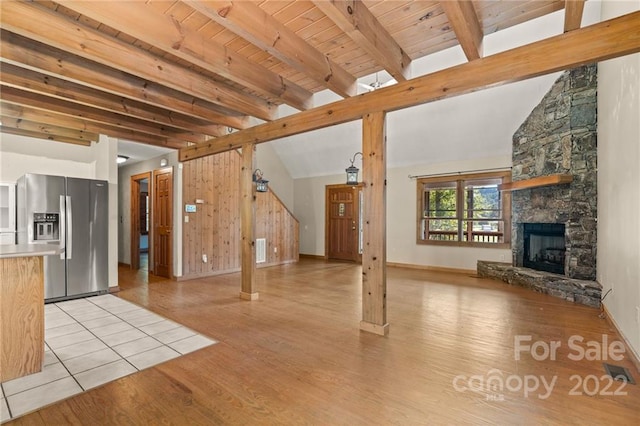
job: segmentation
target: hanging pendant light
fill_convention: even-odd
[[[349,167],[345,169],[347,176],[346,184],[349,185],[357,185],[358,183],[358,175],[359,169],[353,165],[355,161],[357,155],[360,155],[362,157],[363,154],[360,152],[356,152],[353,157],[354,158],[350,159],[350,163],[351,163]]]

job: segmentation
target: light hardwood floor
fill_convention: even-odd
[[[600,361],[571,361],[568,356],[578,351],[569,347],[570,335],[582,336],[585,342],[600,342],[605,334],[610,342],[621,339],[596,310],[490,280],[461,275],[395,268],[388,268],[388,316],[391,330],[387,338],[360,332],[360,266],[305,259],[296,264],[258,270],[259,302],[240,301],[240,274],[179,282],[158,279],[120,268],[120,297],[136,303],[220,341],[221,343],[116,381],[18,419],[15,424],[314,424],[318,425],[395,424],[638,424],[640,417],[640,387],[630,384],[622,389],[627,395],[606,395],[620,389],[619,381],[609,387]],[[527,351],[516,361],[513,340],[519,335],[532,335],[531,342],[559,340],[556,360],[535,361]],[[557,379],[547,399],[543,386],[526,396],[518,387],[519,379],[534,383],[534,376],[551,382],[556,375]],[[502,381],[512,389],[467,391],[470,376],[478,387],[491,376],[494,385]],[[637,381],[640,376],[626,355],[618,364],[629,368]],[[569,395],[574,386],[580,395]]]

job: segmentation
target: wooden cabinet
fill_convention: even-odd
[[[44,351],[44,289],[43,258],[39,256],[0,258],[0,381],[2,382],[41,371],[43,365]]]
[[[15,233],[16,229],[16,207],[15,184],[11,183],[0,183],[0,233]]]

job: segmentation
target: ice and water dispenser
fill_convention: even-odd
[[[33,213],[34,241],[45,241],[49,242],[54,241],[59,241],[60,237],[59,238],[60,214],[58,213]]]

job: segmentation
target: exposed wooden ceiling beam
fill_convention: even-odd
[[[230,50],[212,40],[205,39],[199,34],[191,30],[173,16],[160,13],[143,2],[108,2],[84,1],[64,1],[65,7],[154,46],[191,63],[195,64],[210,72],[214,73],[257,91],[275,103],[285,103],[300,110],[312,108],[312,93],[294,83]],[[265,29],[261,26],[258,30]]]
[[[27,120],[23,118],[16,118],[3,115],[0,117],[3,129],[6,127],[40,133],[55,136],[59,136],[72,139],[82,140],[88,142],[97,141],[99,135],[96,133],[80,130],[68,128],[58,125],[41,123]]]
[[[40,110],[35,108],[8,103],[4,101],[0,101],[0,115],[17,119],[21,119],[51,125],[58,125],[62,127],[79,130],[90,131],[87,126],[88,122],[80,118],[72,117],[60,114],[52,111]]]
[[[585,4],[585,0],[565,0],[564,30],[564,32],[568,32],[580,28]]]
[[[170,139],[147,134],[124,128],[90,121],[58,113],[54,111],[42,110],[32,107],[0,102],[0,114],[4,116],[36,122],[49,125],[56,125],[67,128],[107,135],[113,137],[125,139],[142,143],[172,148],[181,148],[189,145],[183,141],[177,141],[172,138]]]
[[[441,5],[457,38],[460,45],[469,61],[481,58],[483,55],[482,43],[484,34],[480,23],[471,0],[445,0],[440,2]]]
[[[156,124],[178,128],[191,132],[193,131],[211,136],[221,136],[228,133],[226,126],[212,125],[203,121],[159,108],[143,104],[71,82],[5,63],[0,69],[0,80],[4,86],[13,87],[48,96],[54,97],[124,115],[146,120]]]
[[[33,93],[5,86],[2,86],[0,96],[2,100],[8,103],[51,111],[103,124],[121,127],[137,132],[155,136],[161,138],[173,138],[193,142],[202,142],[201,135],[194,134],[149,123],[149,122],[93,108],[54,98],[47,97]],[[187,145],[186,142],[182,146]]]
[[[207,121],[243,130],[249,126],[249,120],[247,116],[235,113],[209,102],[96,63],[88,61],[77,56],[3,30],[0,33],[0,56],[5,63],[12,63],[22,67],[28,67],[36,71],[98,89],[123,98],[121,102],[126,107],[129,99],[139,102]]]
[[[319,107],[222,137],[201,145],[180,150],[180,162],[238,148],[247,143],[260,143],[358,119],[368,112],[377,111],[392,111],[451,97],[498,85],[530,78],[624,55],[640,52],[640,12],[635,12],[623,16],[530,44],[420,77],[369,93]]]
[[[404,81],[410,78],[410,67],[411,59],[397,43],[364,4],[359,0],[314,0],[313,3],[343,31],[347,34],[360,46],[366,51],[388,72],[399,82]]]
[[[7,134],[11,134],[39,139],[68,143],[77,145],[90,146],[92,142],[84,140],[70,138],[62,136],[54,135],[38,132],[31,131],[22,129],[18,129],[2,125],[2,133]]]
[[[200,0],[188,2],[190,6],[209,18],[292,67],[306,74],[343,97],[349,97],[357,94],[356,78],[311,45],[275,18],[268,14],[256,4],[248,1],[216,1]]]
[[[140,77],[145,79],[224,106],[230,109],[268,121],[275,117],[276,107],[265,100],[230,87],[164,59],[67,18],[50,10],[31,3],[2,1],[0,5],[2,16],[2,27],[12,32],[53,46],[68,52]]]

